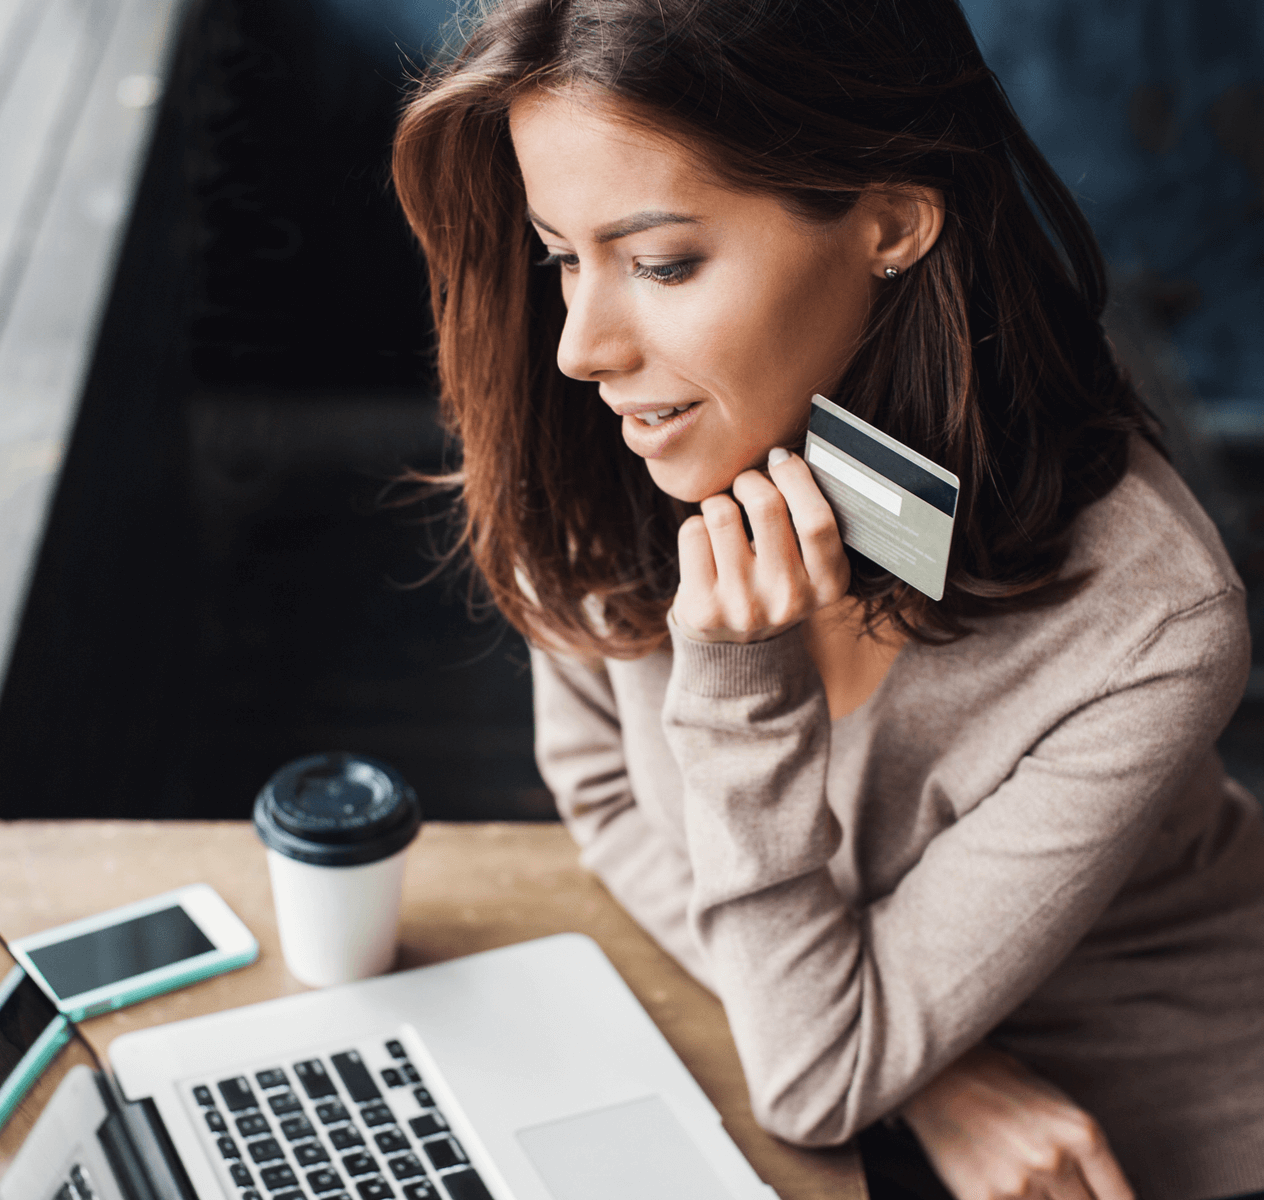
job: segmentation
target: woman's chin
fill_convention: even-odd
[[[728,491],[740,470],[717,472],[713,469],[707,470],[692,469],[661,460],[647,460],[647,467],[653,481],[659,489],[676,499],[688,503],[698,503],[711,496]]]

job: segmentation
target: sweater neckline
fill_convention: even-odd
[[[863,702],[851,711],[831,720],[831,729],[838,729],[850,722],[856,722],[866,717],[890,688],[892,679],[912,655],[912,648],[916,643],[915,639],[909,638],[900,648],[881,680]]]

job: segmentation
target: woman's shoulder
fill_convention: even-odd
[[[1161,619],[1198,606],[1227,593],[1242,593],[1243,587],[1217,529],[1181,477],[1161,453],[1141,437],[1133,437],[1128,470],[1110,493],[1081,512],[1072,529],[1072,543],[1065,570],[1070,575],[1087,573],[1088,579],[1080,597],[1083,602],[1123,603]]]
[[[919,742],[940,747],[963,777],[999,779],[1048,735],[1060,728],[1071,754],[1110,754],[1117,741],[1140,746],[1157,733],[1184,747],[1190,761],[1209,747],[1238,703],[1250,668],[1250,642],[1242,586],[1216,529],[1169,463],[1147,443],[1133,446],[1129,470],[1113,490],[1077,516],[1067,573],[1084,577],[1077,592],[1049,606],[977,619],[966,637],[943,646],[909,645],[896,663],[870,720],[916,731]]]
[[[926,655],[928,669],[956,673],[964,666],[986,678],[993,695],[1013,690],[1079,704],[1158,674],[1200,676],[1210,687],[1239,692],[1249,666],[1250,646],[1243,586],[1214,524],[1164,456],[1138,438],[1131,447],[1129,468],[1115,488],[1076,517],[1065,575],[1083,579],[1077,591],[1054,605],[972,622],[971,634],[957,643]]]

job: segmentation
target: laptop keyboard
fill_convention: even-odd
[[[54,1200],[99,1200],[98,1195],[91,1182],[91,1178],[85,1168],[77,1163],[70,1168],[64,1183],[60,1187],[54,1195]]]
[[[400,1042],[387,1040],[375,1070],[354,1050],[267,1067],[227,1079],[193,1084],[191,1092],[210,1151],[237,1191],[237,1200],[493,1200]]]

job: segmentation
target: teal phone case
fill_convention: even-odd
[[[80,1007],[57,1002],[61,1012],[72,1021],[78,1022],[90,1017],[110,1012],[247,965],[257,959],[258,949],[257,943],[248,950],[236,955],[225,955],[218,951],[202,956],[211,960],[200,964],[196,957],[140,976],[136,985],[124,988],[108,999]]]

